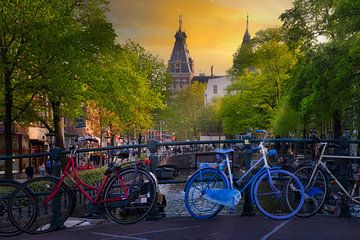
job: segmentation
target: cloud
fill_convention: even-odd
[[[129,38],[139,43],[152,53],[161,57],[167,62],[171,53],[174,41],[174,35],[178,28],[178,18],[181,13],[183,17],[183,28],[186,32],[188,36],[187,41],[190,53],[195,61],[195,69],[209,69],[212,64],[222,75],[231,67],[232,55],[241,43],[245,28],[246,14],[250,14],[250,34],[255,36],[255,32],[261,29],[281,24],[277,18],[285,9],[291,7],[291,0],[201,0],[130,0],[110,0],[110,12],[107,17],[113,24],[117,34],[119,42],[124,42]],[[213,64],[208,60],[213,58]]]

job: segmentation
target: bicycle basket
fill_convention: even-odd
[[[214,203],[229,207],[233,207],[237,205],[241,199],[241,192],[236,189],[229,188],[225,189],[218,188],[215,188],[211,189],[206,189],[205,191],[204,198]]]
[[[211,168],[217,169],[219,168],[220,170],[224,169],[225,164],[221,163],[214,162],[214,163],[205,162],[203,163],[197,163],[198,167],[198,169]]]

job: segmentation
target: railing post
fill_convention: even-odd
[[[61,148],[57,147],[54,147],[54,148],[50,150],[50,159],[52,162],[52,175],[56,177],[60,177],[61,171],[61,167],[60,156]]]
[[[150,154],[149,158],[151,162],[151,171],[156,177],[156,169],[158,162],[157,149],[158,151],[158,142],[152,139],[148,145],[148,148],[150,152]],[[161,218],[162,216],[158,204],[158,198],[163,195],[162,194],[158,192],[156,194],[156,200],[155,204],[153,208],[147,216],[146,219],[149,220],[157,220]],[[165,200],[165,196],[163,196],[164,202]]]
[[[158,151],[158,142],[152,139],[148,145],[148,147],[150,152],[150,156],[149,157],[151,161],[151,173],[152,171],[155,175],[156,173],[156,169],[158,162],[157,149]]]
[[[52,162],[52,175],[56,177],[60,177],[61,171],[61,167],[60,156],[61,148],[57,147],[54,147],[50,152],[50,158]],[[53,216],[51,221],[51,225],[57,225],[61,217],[61,201],[60,194],[59,194],[53,198],[52,208]],[[61,228],[65,226],[60,227]]]
[[[253,209],[253,204],[251,198],[251,191],[250,187],[247,187],[244,193],[244,205],[243,209],[242,216],[254,216],[255,214],[254,207]],[[250,138],[245,138],[247,139],[244,139],[245,150],[244,155],[244,160],[245,170],[248,171],[251,167],[251,156],[252,152],[251,147],[251,143]]]
[[[339,179],[340,183],[344,186],[345,189],[348,189],[348,171],[349,173],[348,164],[348,160],[344,159],[338,159],[338,165],[340,170]],[[344,134],[340,137],[340,141],[339,143],[340,147],[339,154],[342,155],[349,155],[349,136],[345,131]],[[349,205],[348,205],[346,200],[342,197],[342,204],[340,210],[340,216],[342,217],[346,217],[346,218],[350,217]]]

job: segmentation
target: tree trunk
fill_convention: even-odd
[[[60,103],[61,102],[51,102],[53,113],[54,130],[55,134],[55,147],[59,147],[63,149],[64,149],[65,145],[64,142],[64,117],[61,116]],[[62,169],[64,169],[66,165],[67,161],[66,160],[66,156],[62,155],[60,157],[61,161]]]
[[[341,123],[340,113],[337,109],[333,114],[333,121],[334,137],[335,139],[339,139],[340,138],[342,134]]]
[[[7,68],[4,72],[5,88],[5,116],[4,120],[5,136],[5,141],[6,155],[10,156],[13,152],[12,139],[12,116],[13,96],[11,82],[11,75]],[[12,169],[12,159],[9,159],[5,161],[5,178],[7,179],[11,179],[13,178]]]

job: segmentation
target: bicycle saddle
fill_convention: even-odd
[[[227,154],[234,152],[234,150],[232,149],[217,149],[216,148],[215,153],[220,154],[226,155]]]

